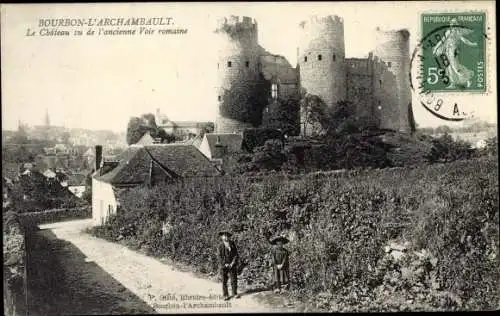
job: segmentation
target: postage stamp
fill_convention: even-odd
[[[485,49],[486,13],[456,13],[434,14],[422,14],[422,35],[425,40],[423,44],[423,74],[422,81],[425,90],[430,91],[457,92],[486,91],[486,83],[485,76],[487,67]]]
[[[494,72],[491,63],[492,40],[487,11],[455,11],[437,12],[422,12],[419,17],[421,34],[410,61],[410,82],[416,101],[424,108],[435,117],[445,121],[458,122],[473,117],[479,109],[479,105],[492,93],[492,76]]]

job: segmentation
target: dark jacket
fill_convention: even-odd
[[[233,264],[233,268],[235,268],[237,264],[238,258],[238,252],[235,244],[233,241],[229,241],[229,243],[231,250],[227,249],[223,242],[220,242],[219,249],[219,262],[221,267],[224,267],[224,264]]]
[[[278,265],[283,264],[283,268],[285,269],[288,268],[289,262],[289,255],[288,251],[284,248],[275,248],[274,250],[273,248],[272,255],[273,263],[274,265]]]

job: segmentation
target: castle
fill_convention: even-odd
[[[216,28],[218,53],[217,68],[217,100],[218,110],[215,125],[215,133],[236,133],[248,128],[262,126],[262,120],[274,100],[286,100],[303,91],[321,98],[328,107],[335,107],[338,101],[348,101],[355,107],[354,111],[357,117],[377,128],[405,132],[410,132],[411,109],[409,35],[407,30],[384,31],[379,29],[375,30],[377,44],[373,51],[369,53],[368,58],[345,58],[344,24],[343,19],[337,16],[313,17],[299,24],[300,39],[297,54],[298,59],[297,66],[293,68],[283,56],[271,54],[258,44],[257,22],[249,17],[230,16],[219,20]]]

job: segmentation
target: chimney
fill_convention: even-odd
[[[95,148],[95,171],[99,170],[100,168],[101,163],[102,159],[102,145],[96,145]]]
[[[214,152],[212,156],[212,158],[218,159],[223,157],[226,153],[226,146],[224,146],[221,142],[220,136],[217,136],[217,140],[215,145],[214,148]]]

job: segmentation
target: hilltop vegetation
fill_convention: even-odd
[[[199,180],[187,180],[182,183],[149,189],[141,188],[130,189],[122,198],[123,209],[105,226],[93,228],[93,233],[113,241],[118,241],[156,256],[166,256],[194,267],[202,273],[217,274],[216,250],[217,231],[224,228],[233,230],[245,265],[241,275],[246,288],[257,288],[270,282],[268,238],[279,233],[287,234],[293,241],[288,245],[292,255],[292,296],[298,299],[311,299],[310,304],[319,310],[342,311],[383,311],[439,309],[452,310],[490,309],[498,307],[498,251],[499,247],[498,216],[498,162],[495,156],[450,163],[392,169],[309,175],[298,179],[289,179],[285,176],[266,176],[258,180],[245,177],[227,177]],[[399,261],[387,255],[383,248],[391,241],[406,245],[406,255]]]

